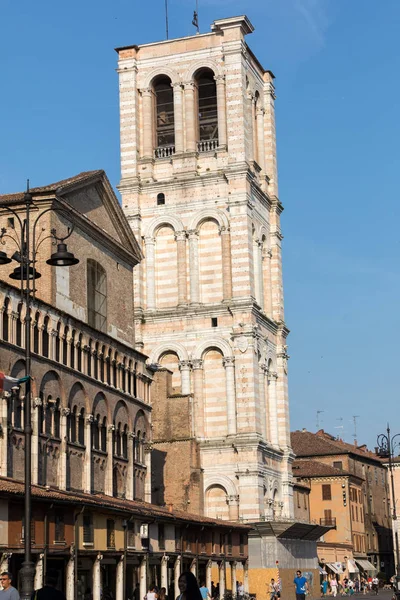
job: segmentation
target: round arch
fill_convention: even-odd
[[[185,73],[183,80],[184,82],[188,82],[194,80],[196,73],[202,69],[209,69],[213,72],[215,77],[219,77],[224,75],[223,69],[219,66],[217,62],[210,58],[205,58],[198,61],[193,64],[192,63]]]
[[[60,376],[57,372],[51,370],[46,373],[42,378],[40,383],[39,392],[48,395],[50,395],[54,398],[60,398],[61,403],[63,406],[64,397],[63,388]]]
[[[72,409],[75,402],[78,408],[84,408],[86,413],[88,413],[90,409],[88,397],[85,390],[83,386],[80,382],[75,382],[72,387],[69,394],[68,403],[69,408]]]
[[[204,494],[206,494],[209,489],[216,486],[224,488],[228,496],[237,496],[238,494],[236,487],[234,483],[228,476],[219,474],[221,475],[211,475],[205,478],[204,485]]]
[[[169,67],[161,66],[154,69],[144,77],[141,81],[139,85],[139,89],[144,89],[148,88],[152,86],[155,79],[160,76],[164,76],[170,79],[172,84],[176,84],[180,82],[179,74],[175,71]]]
[[[154,218],[148,223],[145,235],[144,237],[154,237],[157,230],[163,226],[171,226],[175,232],[184,230],[184,227],[182,221],[174,215],[161,215]]]
[[[201,359],[204,353],[208,350],[215,348],[221,351],[225,358],[233,358],[233,350],[229,343],[221,337],[214,337],[209,339],[205,340],[197,346],[193,354],[193,359]]]
[[[170,342],[159,345],[152,352],[150,356],[150,364],[154,364],[157,363],[161,356],[169,352],[176,353],[180,361],[189,360],[188,352],[185,347],[181,344],[177,342]]]
[[[120,421],[122,426],[127,425],[131,428],[131,421],[128,408],[125,402],[121,400],[119,400],[116,405],[114,409],[112,423],[117,426]]]
[[[189,230],[194,230],[198,229],[204,221],[211,220],[215,220],[221,228],[222,227],[229,228],[229,220],[227,216],[224,212],[217,209],[205,209],[195,214],[189,226]]]

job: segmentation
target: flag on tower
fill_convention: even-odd
[[[15,378],[5,375],[6,374],[0,372],[0,392],[3,391],[9,391],[14,387],[20,386],[21,384],[26,382],[30,380],[30,376],[26,376],[18,379],[19,378]]]

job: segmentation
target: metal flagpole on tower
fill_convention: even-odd
[[[165,9],[166,27],[166,38],[167,40],[169,39],[169,35],[168,18],[168,0],[165,0]]]

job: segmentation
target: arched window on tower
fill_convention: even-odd
[[[2,317],[3,340],[5,341],[9,341],[9,308],[10,302],[9,298],[6,298],[3,308]]]
[[[40,313],[36,312],[34,317],[33,330],[33,350],[37,355],[39,352],[39,323]]]
[[[44,320],[42,335],[42,353],[44,357],[49,357],[49,328],[50,320],[48,316],[46,316]]]
[[[216,82],[214,78],[214,73],[209,69],[202,69],[197,74],[195,78],[198,92],[198,150],[202,152],[214,150],[218,147],[218,122],[217,99]]]
[[[165,76],[160,76],[154,83],[153,87],[155,95],[156,129],[156,149],[155,154],[156,158],[162,158],[172,156],[175,152],[174,112],[174,106],[173,89],[171,85],[171,80]]]
[[[22,307],[23,307],[22,303],[19,303],[18,308],[18,314],[16,326],[16,343],[18,346],[22,347]]]

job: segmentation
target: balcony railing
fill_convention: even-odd
[[[210,140],[204,140],[197,143],[197,146],[198,152],[207,152],[216,150],[218,146],[218,139],[212,139]]]
[[[320,525],[323,526],[328,527],[332,527],[336,528],[336,518],[334,517],[330,517],[332,518],[320,518]]]
[[[168,158],[174,155],[175,153],[175,147],[174,145],[171,145],[167,146],[161,146],[156,148],[155,151],[155,158],[157,159],[164,158]]]

